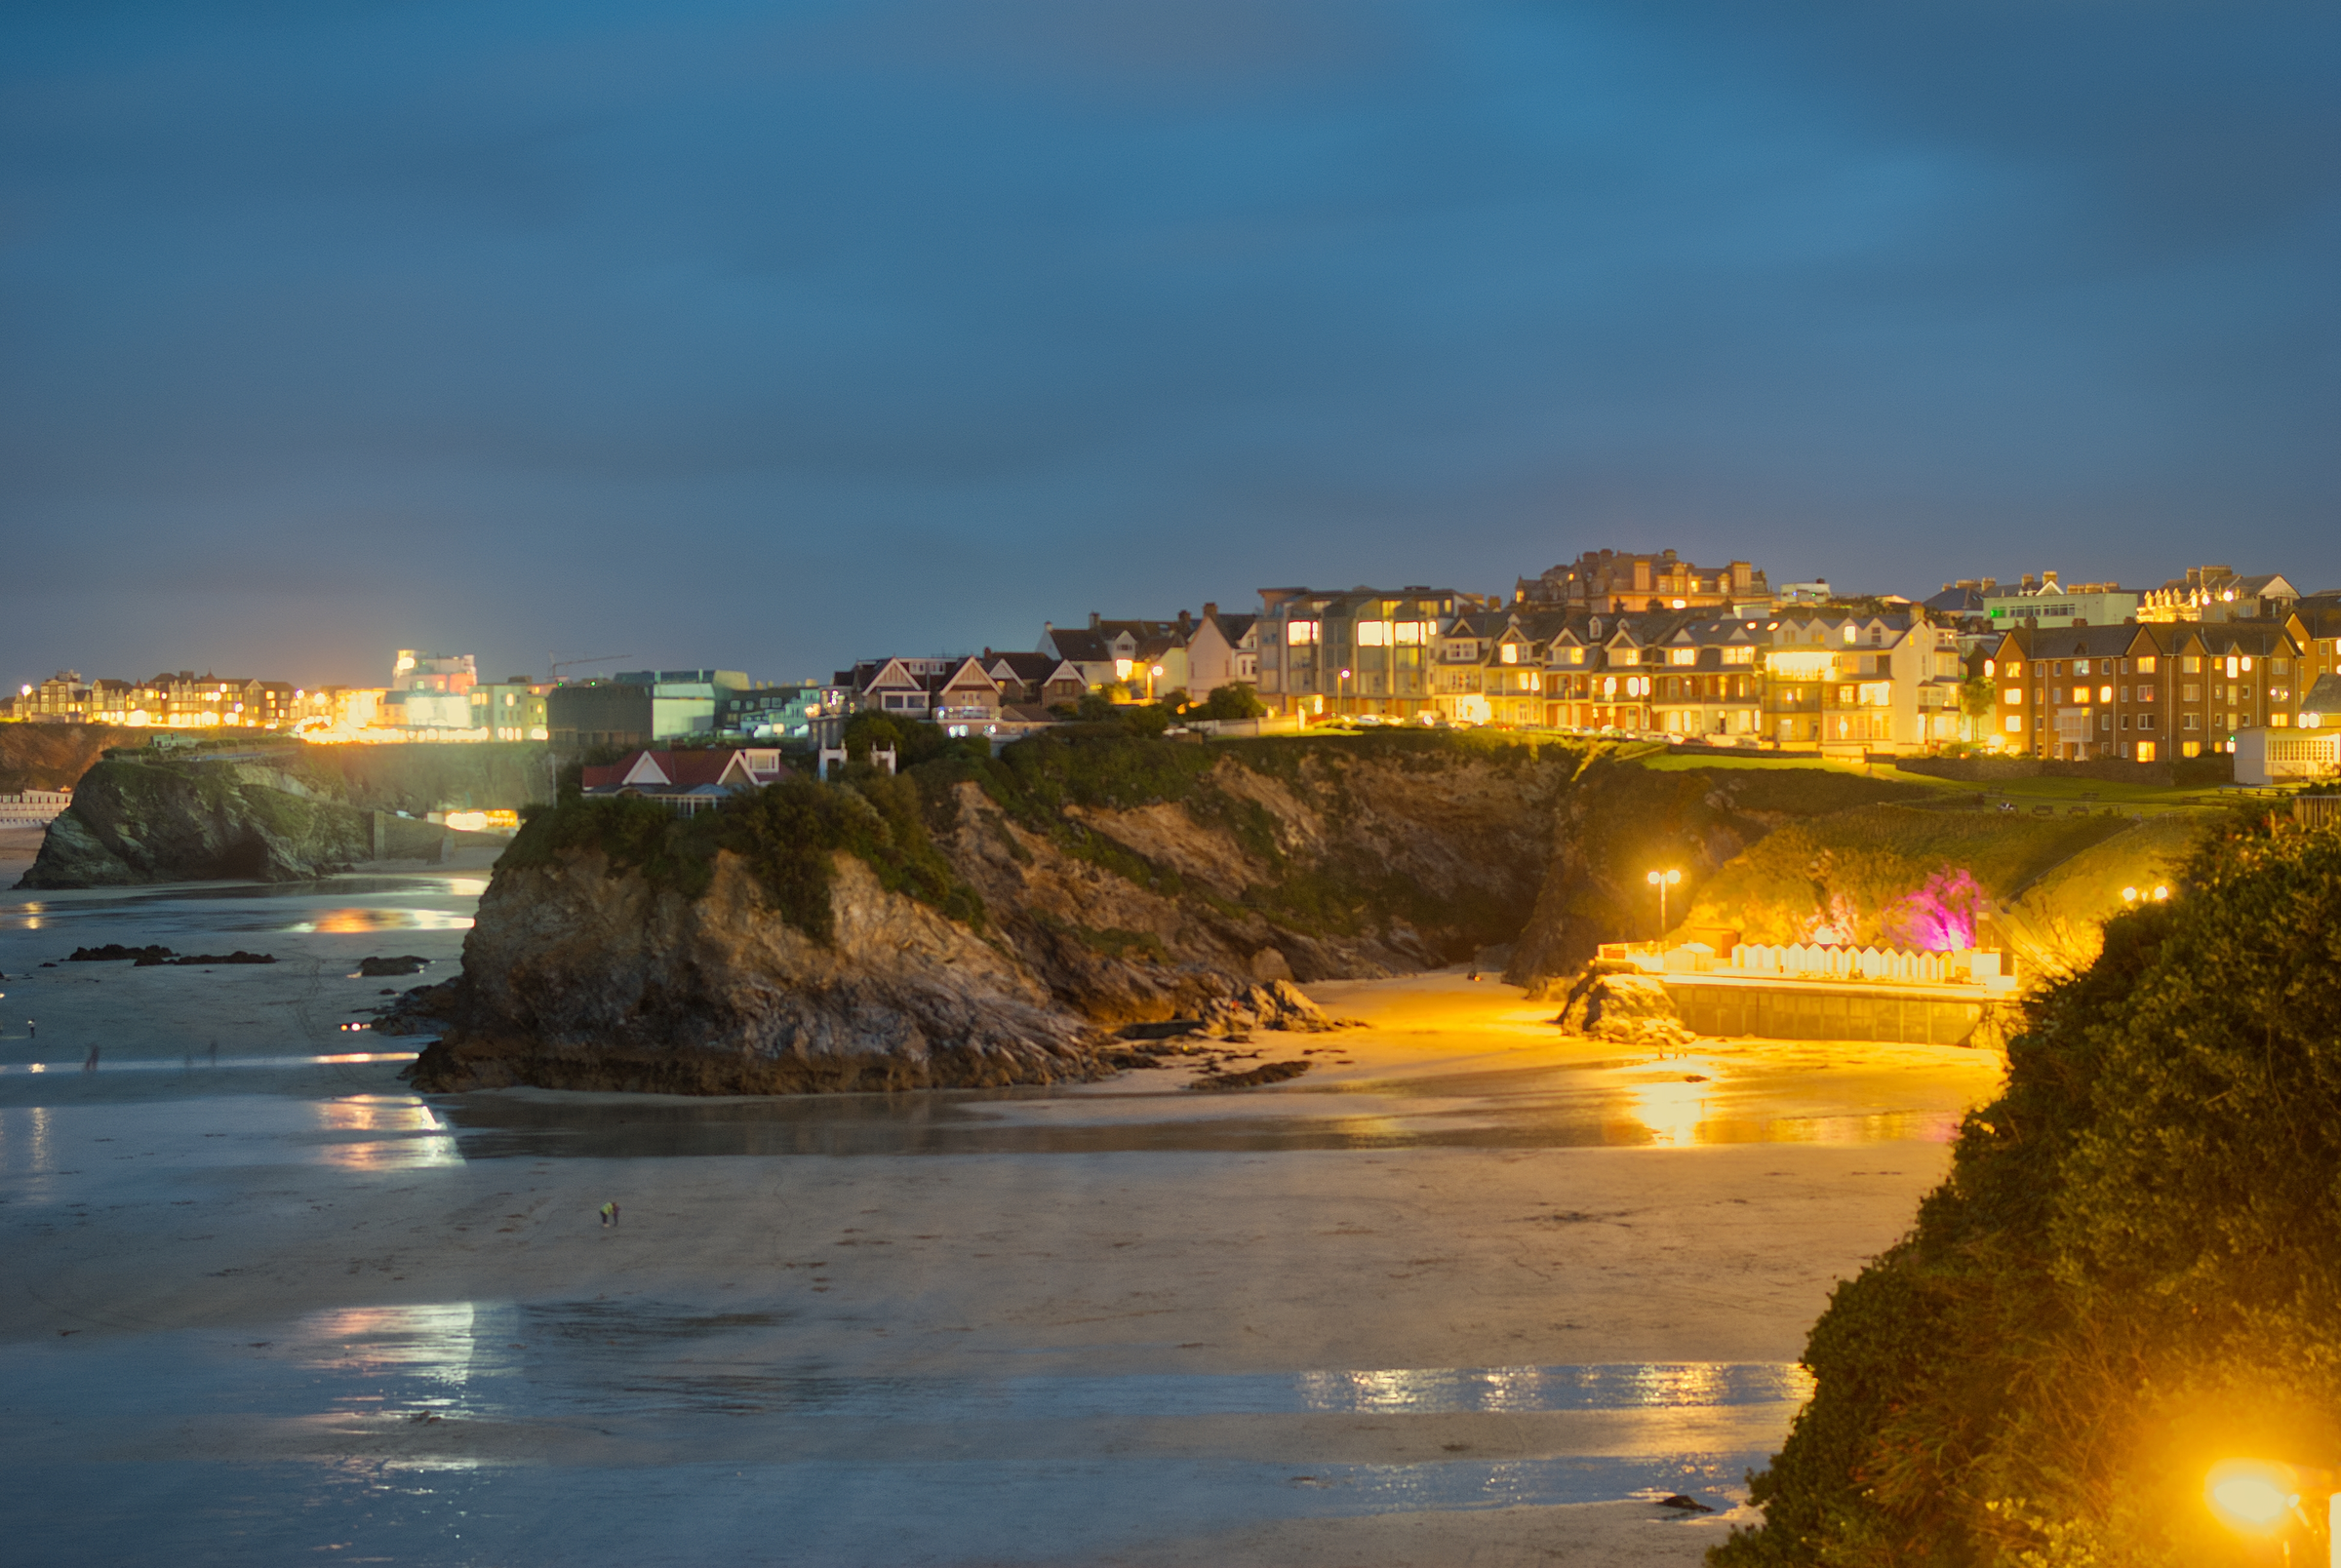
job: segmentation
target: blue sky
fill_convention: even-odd
[[[0,677],[198,670],[378,682],[395,645],[475,649],[496,674],[541,668],[548,650],[804,677],[872,653],[1031,646],[1044,620],[1249,604],[1261,584],[1440,583],[1488,593],[1589,547],[1662,548],[1885,592],[2043,568],[2149,585],[2203,560],[2341,587],[2341,14],[2319,4],[1379,4],[1372,0],[919,0],[898,4],[75,4],[0,10]]]

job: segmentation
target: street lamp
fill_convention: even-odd
[[[1338,670],[1339,682],[1345,685],[1337,685],[1337,706],[1346,702],[1346,683],[1351,679],[1352,671],[1345,667]]]
[[[1660,925],[1658,935],[1662,942],[1667,928],[1666,910],[1668,888],[1680,882],[1683,873],[1678,869],[1670,869],[1662,872],[1654,870],[1647,873],[1646,880],[1658,890]]]
[[[2341,1497],[2334,1497],[2336,1477],[2332,1470],[2298,1467],[2272,1461],[2234,1459],[2216,1463],[2205,1477],[2205,1503],[2221,1521],[2240,1533],[2271,1538],[2289,1532],[2293,1526],[2309,1528],[2308,1514],[2301,1509],[2304,1500],[2322,1498],[2326,1506],[2329,1568],[2341,1568]]]

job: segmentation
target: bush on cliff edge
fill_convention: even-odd
[[[2177,900],[2110,921],[2101,959],[2032,1003],[2002,1098],[1967,1117],[1949,1180],[1924,1202],[1914,1234],[1835,1293],[1805,1351],[1817,1391],[1755,1492],[1766,1523],[1712,1550],[1717,1565],[2000,1565],[2051,1568],[2121,1564],[2154,1568],[2251,1560],[2202,1504],[2202,1474],[2214,1459],[2242,1454],[2327,1465],[2341,1458],[2341,833],[2300,831],[2281,820],[2234,828],[2196,852]]]
[[[825,943],[834,935],[830,896],[834,852],[844,850],[869,863],[882,885],[925,903],[980,931],[986,916],[979,894],[958,879],[928,834],[912,781],[881,775],[839,786],[792,777],[688,817],[678,817],[657,802],[634,797],[567,798],[556,805],[534,811],[498,863],[498,870],[547,866],[566,853],[598,851],[607,856],[609,875],[640,873],[652,885],[696,899],[708,888],[718,852],[740,856],[784,922]]]

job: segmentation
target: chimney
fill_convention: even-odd
[[[1214,619],[1218,612],[1216,602],[1205,602],[1202,608],[1202,614],[1205,619]]]
[[[1089,613],[1089,629],[1095,632],[1099,627],[1101,618],[1099,612],[1093,610]]]

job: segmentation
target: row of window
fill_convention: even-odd
[[[2089,676],[2094,663],[2096,674],[2157,674],[2158,656],[2145,655],[2134,657],[2033,661],[2047,667],[2036,673],[2056,676]],[[2255,659],[2251,655],[2211,656],[2208,660],[2214,674],[2223,670],[2230,679],[2252,671]],[[1986,659],[1983,672],[1988,679],[1998,673],[2012,681],[2023,676],[2022,660],[2009,660],[1996,672],[1994,660]],[[2177,660],[2182,674],[2201,674],[2206,659],[2201,655],[2183,655]],[[2271,655],[2264,660],[2270,675],[2289,675],[2289,657]]]

